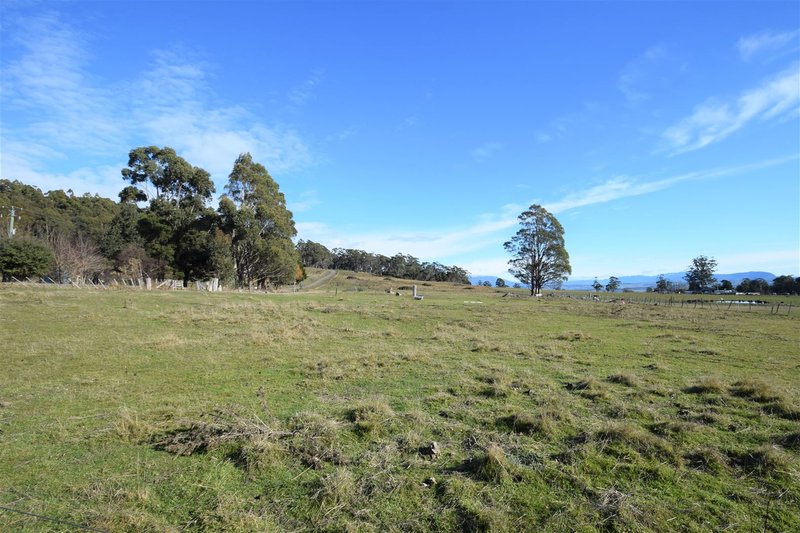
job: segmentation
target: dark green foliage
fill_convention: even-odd
[[[141,211],[135,204],[127,203],[123,203],[119,205],[116,213],[109,223],[108,230],[98,243],[105,257],[110,258],[115,258],[129,245],[139,245],[143,244],[143,240],[139,232],[138,224],[141,217]]]
[[[286,208],[285,197],[264,166],[254,161],[248,152],[237,157],[225,188],[227,193],[220,202],[220,212],[222,228],[231,235],[232,255],[238,285],[259,285],[292,283],[295,279],[300,257],[291,240],[296,234],[292,213]]]
[[[769,294],[770,291],[770,287],[768,282],[762,278],[757,278],[752,280],[748,278],[744,278],[736,287],[737,292],[754,293],[765,294]]]
[[[684,277],[689,285],[689,290],[694,291],[704,291],[710,289],[716,281],[713,274],[717,267],[717,263],[715,259],[701,255],[693,259],[691,264]]]
[[[620,279],[614,276],[610,276],[608,283],[606,284],[605,289],[608,292],[614,292],[619,289],[620,283]]]
[[[301,264],[306,267],[323,268],[329,268],[332,263],[333,257],[329,249],[322,244],[311,241],[307,241],[300,239],[297,244],[296,247],[300,257]]]
[[[3,281],[10,281],[12,277],[21,280],[30,277],[37,277],[47,273],[53,260],[52,253],[45,245],[33,239],[21,238],[0,240],[0,271]]]
[[[531,287],[531,294],[537,294],[546,286],[559,286],[571,272],[568,254],[565,247],[563,227],[556,218],[540,205],[533,205],[518,217],[521,227],[513,238],[504,244],[505,250],[512,255],[509,272],[515,277]]]
[[[193,166],[181,157],[171,147],[139,147],[130,152],[128,167],[122,170],[122,176],[132,184],[120,193],[121,202],[129,204],[148,197],[150,204],[137,223],[148,254],[158,261],[159,269],[148,275],[160,278],[166,277],[175,272],[180,272],[185,282],[197,279],[205,279],[215,274],[211,259],[212,241],[210,231],[214,224],[214,213],[205,207],[215,189],[207,171]]]
[[[800,277],[794,278],[789,275],[775,277],[771,286],[771,291],[776,294],[800,294]]]
[[[128,167],[122,170],[122,176],[135,187],[140,184],[145,188],[138,188],[139,193],[134,192],[131,188],[125,188],[119,197],[124,201],[139,200],[144,196],[151,200],[163,200],[190,212],[202,209],[205,201],[210,198],[215,189],[207,171],[193,166],[181,157],[170,147],[159,148],[154,146],[135,148],[129,154]]]
[[[336,248],[331,253],[329,268],[370,273],[377,275],[390,276],[405,279],[412,279],[422,281],[439,281],[463,284],[470,284],[467,270],[457,266],[446,266],[436,262],[420,262],[418,258],[405,254],[399,254],[389,257],[356,249],[348,249]]]

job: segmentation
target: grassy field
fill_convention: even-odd
[[[798,531],[800,519],[800,311],[752,312],[727,306],[698,307],[637,302],[595,302],[574,297],[517,298],[492,289],[418,284],[425,300],[413,301],[404,281],[341,273],[310,291],[285,294],[162,292],[0,286],[0,531],[75,531],[77,526],[103,531],[239,530],[244,531],[522,531]]]

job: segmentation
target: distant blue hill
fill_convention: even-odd
[[[631,276],[618,276],[621,284],[619,290],[628,289],[639,291],[643,291],[650,287],[655,287],[658,276],[635,275]],[[762,278],[771,283],[777,276],[770,272],[756,271],[744,272],[724,274],[725,273],[715,274],[715,278],[719,281],[728,280],[735,286],[741,282],[745,278],[753,279]],[[590,279],[584,279],[568,280],[563,286],[564,289],[571,290],[592,290],[592,285],[594,282],[594,278]],[[684,276],[686,272],[664,273],[663,275],[668,281],[685,283]],[[607,278],[598,278],[598,281],[604,285],[608,282]]]
[[[621,284],[619,290],[627,289],[637,291],[644,291],[649,287],[654,287],[659,276],[637,275],[630,276],[618,276]],[[762,278],[770,283],[777,277],[774,273],[759,271],[752,271],[726,274],[714,274],[717,281],[728,280],[735,286],[745,278],[752,279]],[[571,279],[564,283],[562,288],[566,290],[593,290],[594,277],[590,279]],[[498,277],[494,276],[477,275],[468,277],[473,285],[480,284],[487,280],[493,287]],[[685,272],[676,272],[663,274],[668,281],[677,282],[685,282],[684,278]],[[518,281],[510,276],[502,278],[509,287]],[[598,278],[599,282],[604,285],[608,282],[608,278]]]

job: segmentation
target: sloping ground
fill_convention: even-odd
[[[302,283],[301,289],[306,291],[315,289],[326,284],[332,280],[337,276],[337,270],[329,270],[325,271],[321,270],[313,269],[307,280]]]

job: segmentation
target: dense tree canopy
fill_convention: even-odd
[[[302,264],[307,267],[330,268],[370,273],[377,275],[388,276],[421,281],[438,281],[469,284],[468,273],[465,269],[457,266],[448,266],[435,262],[422,262],[414,256],[399,253],[391,257],[372,253],[363,250],[336,248],[331,251],[321,244],[311,241],[299,240],[297,248]]]
[[[531,286],[531,294],[538,294],[545,286],[560,285],[571,272],[568,253],[565,247],[563,227],[555,217],[540,205],[533,205],[518,217],[521,226],[512,239],[504,244],[505,250],[512,255],[509,271],[514,277]]]
[[[771,292],[778,294],[800,294],[800,277],[794,278],[788,275],[783,275],[775,278],[771,286]]]
[[[240,154],[235,162],[226,187],[226,195],[221,199],[219,211],[222,219],[222,226],[231,236],[232,254],[237,280],[240,285],[274,283],[283,284],[295,281],[300,257],[291,239],[297,234],[292,215],[286,207],[285,197],[264,166],[253,161],[250,153]]]
[[[13,279],[24,280],[30,277],[40,276],[46,274],[52,262],[52,253],[43,243],[29,238],[16,238],[12,239],[2,238],[0,242],[0,275],[5,282]]]

